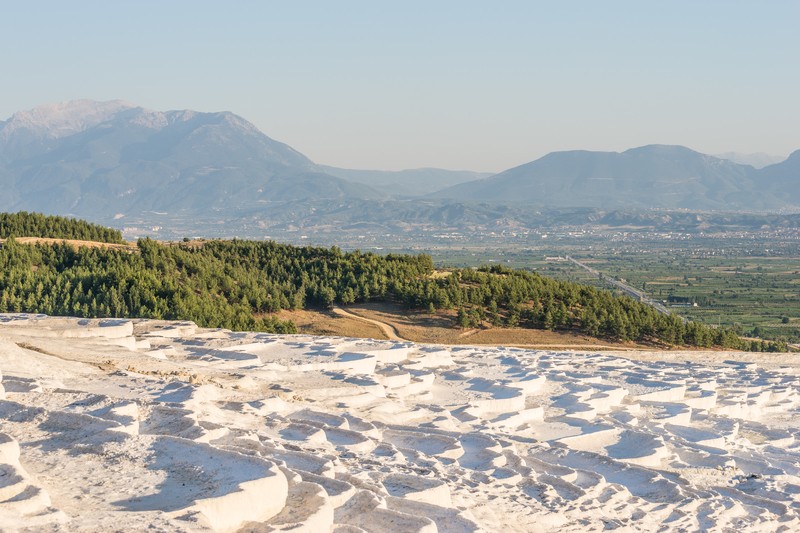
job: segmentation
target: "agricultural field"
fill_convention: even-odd
[[[665,254],[657,254],[648,256],[618,257],[596,260],[592,266],[604,274],[623,279],[630,285],[642,290],[655,299],[665,301],[673,311],[691,320],[740,328],[743,334],[772,339],[782,338],[791,342],[800,342],[800,260],[796,258],[749,257],[745,258],[678,257]]]
[[[673,312],[688,319],[712,325],[730,326],[746,336],[800,343],[800,257],[763,257],[732,254],[720,255],[700,254],[693,250],[670,249],[643,251],[609,250],[589,254],[578,250],[539,250],[495,251],[482,257],[492,263],[501,263],[513,268],[527,268],[555,278],[612,288],[609,284],[564,258],[568,255],[608,277],[617,279],[645,293],[654,300],[662,302]],[[465,266],[478,264],[480,257],[466,250],[433,255],[436,263]]]

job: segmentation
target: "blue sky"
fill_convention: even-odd
[[[620,150],[651,143],[682,144],[707,153],[734,151],[785,155],[800,147],[800,31],[800,2],[792,0],[748,1],[505,1],[252,1],[230,2],[180,1],[29,1],[2,2],[0,36],[0,121],[21,109],[77,98],[124,99],[152,109],[228,110],[244,116],[271,137],[287,143],[319,163],[345,167],[395,169],[431,166],[496,172],[529,161],[556,149]]]

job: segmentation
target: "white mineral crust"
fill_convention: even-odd
[[[451,347],[333,337],[289,336],[198,329],[193,323],[134,320],[90,320],[29,315],[0,315],[0,531],[280,531],[337,532],[597,531],[619,528],[630,531],[800,531],[800,451],[797,446],[800,360],[797,355],[708,352],[579,353],[462,346]]]

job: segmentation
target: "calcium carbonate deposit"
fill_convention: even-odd
[[[198,329],[193,323],[137,320],[89,320],[28,315],[0,315],[0,531],[275,531],[340,532],[597,531],[609,529],[644,531],[800,531],[799,358],[791,354],[754,354],[714,352],[576,353],[481,347],[451,347],[333,337],[289,336]]]

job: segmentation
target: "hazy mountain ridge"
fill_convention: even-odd
[[[754,211],[789,206],[795,193],[773,189],[763,190],[766,179],[797,189],[798,185],[792,174],[794,168],[790,160],[761,170],[697,152],[681,146],[651,145],[620,152],[600,152],[582,151],[554,152],[534,161],[508,170],[489,178],[455,186],[435,193],[432,197],[462,201],[477,201],[503,203],[523,203],[553,207],[656,208],[710,210],[747,208]]]
[[[619,228],[632,231],[686,232],[693,233],[706,232],[775,230],[800,227],[800,214],[770,214],[623,209],[607,210],[595,208],[532,208],[520,205],[513,206],[412,199],[408,200],[341,200],[322,203],[310,203],[306,201],[283,202],[269,205],[268,210],[258,209],[240,212],[223,220],[221,214],[213,219],[196,219],[196,225],[212,231],[214,236],[232,236],[260,238],[273,232],[298,231],[311,235],[317,232],[347,234],[397,235],[406,232],[419,232],[435,235],[451,232],[467,235],[472,233],[541,231],[546,228],[563,227],[596,227]],[[170,226],[169,218],[161,217],[159,225]],[[176,237],[186,236],[180,233]]]
[[[773,194],[783,196],[786,200],[800,205],[800,150],[795,150],[787,159],[780,163],[766,167],[760,171],[759,175],[762,179],[763,185]]]
[[[796,211],[800,203],[800,150],[781,163],[758,169],[677,146],[650,145],[621,152],[559,151],[492,176],[475,172],[426,169],[391,171],[341,169],[316,164],[296,150],[263,134],[252,124],[231,112],[152,111],[122,101],[100,102],[81,100],[20,111],[0,125],[0,211],[24,210],[75,216],[107,223],[115,216],[136,216],[141,222],[153,211],[191,219],[214,217],[228,220],[256,218],[268,225],[354,227],[361,224],[398,229],[413,226],[461,228],[480,227],[532,227],[550,217],[587,218],[602,224],[599,213],[654,209],[771,212],[783,208]],[[633,217],[648,227],[675,222],[697,228],[706,225],[678,216],[665,223],[661,212]],[[608,220],[611,225],[622,224],[618,216]]]
[[[321,167],[329,174],[351,181],[368,185],[390,196],[404,196],[409,197],[429,194],[450,186],[489,177],[492,173],[487,173],[429,168],[410,169],[395,171],[344,169],[322,165]]]
[[[754,168],[759,169],[782,162],[787,158],[785,157],[761,152],[755,153],[723,152],[725,153],[713,154],[717,158],[729,160],[736,163],[753,166]]]

